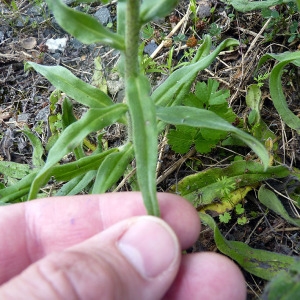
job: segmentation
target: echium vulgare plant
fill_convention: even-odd
[[[33,170],[17,183],[0,191],[1,203],[8,202],[26,196],[30,199],[36,198],[42,186],[48,182],[51,177],[58,181],[66,182],[58,194],[63,195],[73,193],[78,186],[83,187],[93,183],[92,193],[102,193],[110,189],[113,184],[117,182],[124,173],[129,163],[135,158],[137,181],[149,214],[159,216],[159,209],[156,196],[156,177],[155,173],[157,161],[158,136],[168,124],[202,127],[229,132],[251,147],[257,154],[266,168],[268,163],[268,154],[263,145],[251,136],[227,122],[211,111],[190,107],[181,106],[182,100],[190,90],[191,86],[199,71],[207,68],[224,48],[235,46],[239,43],[233,39],[227,39],[211,52],[211,38],[207,35],[190,63],[172,73],[164,82],[151,93],[150,83],[141,70],[138,55],[140,30],[143,25],[155,18],[167,15],[177,4],[177,0],[135,0],[119,0],[117,6],[117,31],[113,32],[104,27],[94,18],[84,13],[72,9],[59,0],[45,0],[60,26],[84,44],[102,43],[120,51],[121,57],[118,67],[120,74],[124,77],[126,93],[124,103],[114,103],[110,97],[99,89],[77,78],[68,70],[60,66],[43,66],[30,61],[25,65],[26,69],[32,68],[44,76],[59,90],[67,95],[62,104],[63,111],[62,118],[63,130],[49,152],[45,163],[35,164]],[[128,130],[127,139],[122,146],[102,151],[98,149],[88,156],[84,153],[82,145],[85,137],[92,132],[96,132],[116,122],[120,122],[126,125]],[[72,112],[72,103],[68,97],[88,107],[88,111],[77,121]],[[76,161],[64,164],[59,163],[62,157],[71,152],[75,153]],[[86,3],[95,1],[87,0],[78,2]]]

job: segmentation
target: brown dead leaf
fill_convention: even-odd
[[[21,40],[20,43],[21,47],[27,50],[34,49],[37,44],[36,38],[32,37],[28,37],[28,38]]]

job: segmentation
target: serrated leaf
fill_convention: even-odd
[[[242,214],[246,211],[245,210],[242,206],[243,205],[239,204],[235,206],[235,210],[238,215]]]
[[[200,137],[196,139],[194,143],[195,143],[195,148],[199,153],[204,154],[211,152],[212,149],[216,147],[216,143],[215,143],[212,141],[206,140],[201,137]]]
[[[61,1],[59,0],[46,0],[49,7],[52,11],[58,24],[66,31],[75,37],[80,41],[85,44],[91,44],[100,42],[107,45],[120,50],[124,50],[124,41],[123,37],[117,34],[110,31],[102,25],[94,18],[86,14],[76,10],[70,8]]]
[[[168,134],[167,136],[168,142],[171,147],[175,152],[179,153],[184,154],[189,151],[190,148],[195,141],[195,138],[199,130],[198,129],[186,126],[176,126],[176,129],[171,129]]]
[[[0,161],[0,173],[4,174],[4,175],[12,178],[21,179],[26,176],[30,173],[30,169],[29,165],[25,164],[21,164],[9,161]]]
[[[226,211],[223,215],[219,215],[219,218],[220,222],[227,224],[231,219],[231,215],[227,212]]]

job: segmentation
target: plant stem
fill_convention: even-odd
[[[140,24],[136,21],[140,19],[139,18],[140,0],[127,0],[126,13],[126,18],[125,22],[126,26],[125,31],[125,78],[133,77],[137,77],[139,73],[138,47],[139,39]]]

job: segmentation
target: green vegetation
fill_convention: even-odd
[[[197,78],[199,72],[209,68],[222,51],[237,49],[239,41],[229,38],[219,43],[221,28],[213,21],[208,27],[208,32],[217,38],[213,43],[210,35],[203,36],[198,48],[186,51],[182,60],[174,67],[173,60],[175,48],[171,47],[164,64],[158,64],[152,59],[141,54],[140,36],[146,40],[151,39],[156,31],[150,22],[156,18],[168,15],[176,6],[177,0],[163,0],[143,1],[135,0],[119,1],[117,5],[117,27],[116,33],[103,26],[89,15],[70,8],[58,0],[47,0],[47,4],[61,27],[85,44],[101,43],[118,50],[121,56],[117,69],[120,75],[124,78],[126,95],[124,103],[114,103],[103,86],[101,75],[95,73],[96,86],[88,84],[75,76],[67,69],[60,66],[44,66],[30,61],[24,66],[27,72],[38,72],[48,79],[56,88],[50,97],[49,127],[52,134],[45,147],[27,127],[24,132],[33,146],[32,166],[0,161],[0,172],[4,174],[5,185],[0,186],[0,204],[20,202],[44,196],[43,188],[51,179],[61,183],[61,187],[53,193],[60,196],[77,194],[83,191],[89,193],[103,193],[112,190],[115,184],[132,170],[131,162],[135,160],[137,186],[142,193],[148,213],[156,216],[160,214],[156,196],[156,173],[158,153],[158,142],[160,134],[165,135],[172,150],[179,154],[186,154],[192,147],[200,154],[209,154],[229,146],[234,155],[227,158],[227,167],[214,166],[183,177],[169,189],[179,194],[195,205],[203,222],[213,230],[216,244],[219,250],[236,261],[247,271],[261,278],[268,280],[275,278],[266,291],[266,295],[274,295],[276,289],[284,289],[279,284],[281,276],[288,276],[287,280],[292,286],[299,273],[299,265],[295,265],[295,259],[289,256],[251,248],[246,244],[225,239],[215,221],[208,213],[213,213],[223,223],[235,222],[239,225],[246,225],[254,213],[245,209],[243,200],[250,191],[257,191],[258,201],[293,225],[300,227],[300,219],[290,216],[281,202],[276,189],[268,189],[266,182],[273,180],[287,180],[288,196],[298,208],[300,202],[299,189],[300,173],[297,169],[286,166],[275,153],[279,146],[277,137],[261,117],[263,103],[262,90],[268,80],[268,86],[273,103],[284,124],[300,134],[300,119],[289,109],[283,89],[282,79],[286,65],[300,67],[300,51],[263,55],[259,61],[254,79],[255,83],[247,86],[245,100],[248,111],[242,116],[228,105],[231,91],[222,87],[215,78],[200,82]],[[110,148],[103,146],[102,139],[105,127],[118,123],[127,129],[122,145]],[[233,0],[228,3],[238,11],[262,10],[266,17],[270,6],[288,2],[280,0],[257,1]],[[146,74],[155,73],[166,76],[166,80],[156,88]],[[289,28],[289,44],[299,38],[299,31],[293,20]],[[74,101],[87,107],[87,112],[78,120],[74,113]],[[191,1],[192,21],[195,29],[197,21],[196,1]],[[257,72],[271,59],[278,62],[268,71]],[[269,17],[279,26],[283,19],[281,15],[273,12]],[[76,160],[66,163],[62,162],[63,158],[72,152]],[[96,137],[96,145],[90,144],[86,137],[92,133]],[[246,157],[245,149],[252,150]],[[94,1],[77,1],[89,4]],[[296,1],[294,12],[300,4]],[[61,102],[61,112],[56,109]],[[269,299],[284,299],[273,296]],[[300,290],[297,285],[295,294]],[[136,188],[132,183],[131,190]],[[274,35],[274,30],[268,38]]]

